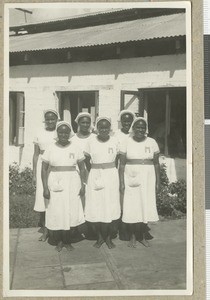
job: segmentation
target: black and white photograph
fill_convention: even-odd
[[[4,296],[96,296],[191,295],[193,291],[192,188],[192,127],[191,62],[191,8],[189,2],[167,2],[120,3],[116,2],[98,3],[16,3],[4,5],[4,173]]]

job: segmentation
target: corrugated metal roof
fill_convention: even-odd
[[[183,36],[186,34],[185,29],[185,16],[184,12],[179,14],[175,14],[157,17],[123,22],[76,29],[69,29],[61,31],[37,33],[38,34],[28,34],[20,36],[16,36],[10,37],[10,52],[36,51],[43,50],[57,49],[70,48],[85,47],[118,43],[146,40],[179,36]]]
[[[115,9],[113,7],[113,9],[101,11],[91,12],[83,14],[75,15],[76,16],[63,17],[46,20],[41,21],[39,22],[35,22],[23,23],[15,25],[10,26],[10,27],[12,30],[17,29],[23,27],[26,29],[26,28],[31,26],[32,25],[37,25],[55,23],[61,21],[76,20],[74,19],[84,18],[101,15],[110,14],[118,12],[131,10],[134,8],[128,9],[121,9],[123,8]]]

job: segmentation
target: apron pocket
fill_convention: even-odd
[[[104,183],[102,177],[98,177],[100,178],[95,178],[94,183],[94,190],[102,190],[104,187]]]
[[[128,179],[128,186],[132,187],[136,187],[140,186],[141,182],[140,184],[140,180],[139,176],[129,176]]]
[[[49,189],[54,192],[59,192],[63,191],[64,187],[63,189],[63,184],[62,179],[54,179],[55,180],[51,180],[49,183]]]

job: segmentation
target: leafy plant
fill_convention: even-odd
[[[39,214],[37,213],[33,210],[34,202],[34,196],[26,195],[10,195],[9,204],[9,224],[10,228],[22,228],[37,227],[39,219]]]
[[[157,196],[157,208],[159,215],[166,217],[181,218],[186,212],[186,184],[185,180],[178,180],[177,182],[169,183],[169,182],[166,171],[166,167],[163,163],[160,170],[161,186],[159,194]]]
[[[176,203],[175,208],[183,213],[186,213],[186,181],[184,180],[179,180],[176,182],[174,182],[170,184],[168,188],[171,195],[173,195],[176,199]]]
[[[166,168],[167,168],[165,164],[161,164],[160,167],[160,178],[161,184],[162,186],[166,186],[166,188],[169,184],[169,180],[167,175]]]
[[[22,170],[20,170],[20,167],[16,164],[18,163],[15,163],[9,166],[9,189],[10,195],[33,195],[35,192],[35,188],[32,182],[33,174],[32,170],[28,167],[26,167]]]

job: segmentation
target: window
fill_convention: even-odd
[[[73,130],[76,132],[77,130],[77,126],[75,122],[74,121],[79,112],[88,112],[91,114],[93,122],[94,122],[98,114],[98,91],[69,91],[65,92],[57,92],[57,95],[59,99],[59,111],[61,119],[72,123]]]
[[[9,144],[12,145],[19,146],[23,146],[24,144],[24,129],[25,123],[24,125],[25,115],[25,106],[24,93],[22,92],[10,92],[9,95]]]
[[[135,113],[146,118],[148,121],[149,136],[154,138],[157,142],[160,148],[160,152],[166,156],[185,158],[186,156],[186,88],[157,88],[155,89],[139,89],[139,91],[121,91],[121,109],[125,108],[130,109]],[[130,95],[130,99],[126,100]]]

